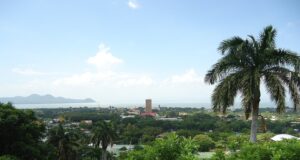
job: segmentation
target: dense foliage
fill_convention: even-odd
[[[16,109],[10,104],[1,104],[0,121],[1,137],[1,149],[0,160],[28,160],[26,159],[47,160],[96,160],[109,159],[136,159],[138,160],[155,158],[158,159],[166,159],[166,157],[189,160],[205,158],[220,159],[240,159],[249,156],[254,156],[244,150],[257,147],[247,143],[249,135],[248,133],[250,124],[243,116],[242,112],[232,112],[228,115],[218,115],[202,108],[187,109],[188,114],[180,117],[180,120],[176,121],[159,120],[155,118],[138,116],[131,118],[121,118],[121,114],[126,113],[126,109],[87,108],[38,109],[33,111]],[[299,133],[295,130],[300,128],[299,123],[290,123],[299,119],[299,115],[292,113],[287,113],[284,115],[278,115],[274,114],[272,110],[266,110],[262,113],[266,118],[267,133],[258,133],[258,140],[259,144],[266,148],[273,144],[269,139],[277,133],[290,133],[299,137]],[[81,113],[88,113],[101,116],[108,112],[105,121],[101,119],[89,122],[73,120],[72,116],[78,117]],[[160,115],[167,114],[172,116],[184,111],[184,108],[166,108],[162,107],[157,111]],[[125,147],[114,153],[105,150],[112,144],[128,144],[135,145],[133,149]],[[90,120],[89,114],[82,114],[82,120]],[[275,121],[269,119],[274,115],[279,119]],[[297,143],[293,142],[285,142],[288,143],[296,143],[291,145],[297,147]],[[7,146],[14,149],[8,150],[4,151]],[[15,148],[16,144],[21,144],[20,148]],[[260,156],[260,154],[269,152],[255,153]],[[231,154],[224,154],[225,151]],[[53,114],[53,118],[48,117]],[[293,149],[289,155],[293,154]],[[35,112],[39,118],[37,118]]]
[[[52,128],[48,133],[48,143],[53,145],[55,148],[55,157],[60,160],[73,160],[77,158],[75,157],[78,157],[76,150],[79,148],[77,148],[79,145],[78,140],[79,138],[77,133],[71,130],[67,132],[65,130],[62,125],[63,124],[59,124],[58,126]]]
[[[215,147],[215,144],[213,140],[207,135],[201,134],[196,135],[193,139],[198,145],[199,145],[198,150],[202,152],[206,152],[209,151]]]
[[[0,133],[0,155],[12,155],[18,158],[26,160],[44,159],[45,148],[41,140],[43,137],[43,133],[45,130],[45,126],[43,122],[36,118],[34,112],[29,110],[24,111],[16,109],[10,103],[6,104],[0,103],[0,128],[1,132]],[[6,156],[9,157],[11,156]],[[9,158],[12,159],[14,158]]]
[[[300,142],[297,140],[284,140],[286,141],[274,142],[269,142],[254,144],[246,144],[242,147],[241,147],[240,151],[228,157],[228,159],[236,159],[251,160],[255,159],[256,160],[295,160],[299,159],[300,155]]]
[[[173,133],[171,133],[164,138],[162,139],[158,139],[153,142],[153,144],[144,146],[144,149],[130,152],[129,153],[128,155],[123,158],[126,160],[196,160],[197,158],[196,154],[195,153],[197,149],[197,145],[192,139],[188,138],[181,137]]]
[[[114,127],[113,127],[112,123],[108,123],[104,121],[100,121],[102,122],[97,122],[94,126],[92,132],[93,130],[93,134],[91,138],[91,142],[92,142],[94,147],[96,148],[100,148],[101,146],[102,154],[102,160],[106,160],[107,158],[107,152],[106,150],[109,145],[111,145],[112,147],[114,141],[117,137],[117,134]]]

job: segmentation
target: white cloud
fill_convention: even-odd
[[[123,60],[115,56],[110,52],[110,48],[104,44],[100,44],[99,49],[96,55],[87,59],[88,64],[94,65],[98,69],[95,71],[87,71],[83,73],[80,73],[69,76],[56,79],[53,83],[56,86],[60,86],[58,85],[65,86],[101,86],[120,87],[143,86],[149,86],[153,84],[154,80],[149,76],[143,74],[127,73],[122,73],[114,70],[114,66],[124,62]]]
[[[139,3],[135,0],[129,0],[128,3],[128,7],[132,9],[136,9],[140,8],[140,7]]]
[[[154,84],[154,80],[149,76],[141,75],[137,75],[139,76],[134,76],[123,79],[119,79],[121,80],[117,81],[117,85],[120,86],[124,87],[141,86],[150,86]]]
[[[18,68],[14,68],[13,67],[12,72],[22,75],[29,76],[34,76],[47,75],[47,73],[42,72],[38,71],[28,68],[24,69]]]
[[[188,70],[184,73],[180,75],[174,75],[164,81],[165,83],[178,84],[203,84],[204,82],[204,78],[202,76],[198,75],[194,69],[190,69]]]
[[[110,53],[110,48],[103,44],[100,44],[99,46],[99,50],[97,54],[95,56],[88,58],[87,62],[90,64],[94,65],[99,69],[109,69],[114,65],[119,64],[123,62],[123,60],[113,56],[111,52]]]
[[[71,76],[57,79],[53,82],[53,84],[59,86],[57,85],[61,85],[78,86],[87,85],[91,84],[92,74],[89,72],[85,72],[87,73],[79,74],[75,74]]]
[[[213,86],[204,83],[204,76],[200,74],[193,69],[189,69],[185,71],[185,72],[169,76],[169,77],[164,79],[157,83],[158,85],[156,89],[155,90],[155,96],[160,95],[157,97],[164,99],[168,99],[168,101],[175,102],[202,102],[209,103],[209,101],[213,88]]]
[[[115,88],[129,87],[142,86],[149,86],[153,84],[154,84],[154,80],[149,76],[145,75],[126,73],[122,73],[111,71],[104,71],[106,72],[100,71],[102,72],[87,72],[80,74],[76,74],[71,76],[58,79],[53,82],[54,85],[59,86],[57,85],[74,86],[103,86]]]
[[[56,74],[49,79],[49,76],[39,77],[35,80],[31,80],[25,83],[21,82],[13,89],[16,91],[21,88],[23,92],[16,92],[24,95],[26,90],[27,94],[36,93],[41,93],[46,94],[47,92],[55,95],[59,95],[67,97],[75,97],[79,98],[86,97],[90,97],[102,103],[128,103],[141,101],[142,104],[144,99],[150,97],[155,100],[169,102],[207,102],[214,87],[204,84],[203,76],[201,75],[193,69],[186,70],[185,72],[165,77],[160,78],[148,73],[136,73],[133,71],[120,72],[115,66],[125,62],[125,61],[117,57],[110,51],[109,47],[102,44],[96,54],[85,60],[81,63],[87,62],[87,65],[91,65],[93,67],[88,67],[86,71],[74,73],[68,76]],[[14,69],[14,72],[26,74],[44,74],[40,72],[28,69],[29,70]],[[6,87],[12,89],[12,87]]]

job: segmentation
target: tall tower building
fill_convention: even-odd
[[[148,113],[152,112],[152,100],[150,99],[146,99],[145,104],[145,112]]]

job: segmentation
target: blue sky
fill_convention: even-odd
[[[188,1],[178,0],[57,0],[1,0],[0,5],[0,57],[1,61],[0,96],[28,95],[34,93],[79,98],[91,97],[101,103],[141,103],[147,98],[151,98],[155,101],[169,103],[176,102],[190,102],[209,103],[213,87],[203,83],[203,78],[206,72],[221,56],[217,51],[218,44],[223,40],[236,35],[244,37],[250,34],[257,36],[264,27],[271,24],[278,30],[277,41],[277,47],[286,48],[300,53],[299,39],[300,35],[300,1],[294,0],[255,0],[251,1],[239,0],[218,1],[214,0],[192,0]],[[268,96],[264,94],[264,101],[268,101]]]

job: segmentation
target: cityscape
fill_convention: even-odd
[[[296,0],[254,0],[250,1],[240,0],[193,0],[189,1],[171,0],[93,0],[85,1],[63,0],[1,0],[0,5],[0,60],[0,160],[300,160],[300,48],[299,44],[300,30],[300,1]]]

